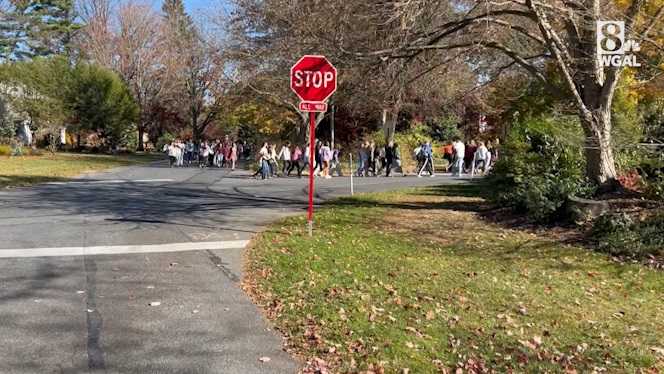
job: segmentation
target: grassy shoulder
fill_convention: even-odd
[[[312,240],[306,236],[304,216],[286,219],[259,236],[248,253],[245,287],[287,338],[289,349],[306,359],[310,370],[325,368],[334,372],[374,371],[424,373],[460,369],[471,372],[495,371],[561,372],[566,370],[623,372],[649,368],[664,369],[664,273],[637,265],[616,263],[606,256],[529,233],[506,228],[481,220],[477,214],[488,207],[473,186],[447,186],[342,199],[317,212],[316,233]]]
[[[160,155],[140,154],[114,155],[93,155],[56,153],[37,156],[28,156],[12,157],[0,156],[0,188],[9,187],[25,186],[40,183],[66,180],[71,177],[85,173],[103,170],[118,167],[150,162],[164,158]]]

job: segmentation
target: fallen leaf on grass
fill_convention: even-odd
[[[664,357],[664,348],[660,347],[650,347],[650,350],[657,354],[657,355],[662,356]]]
[[[408,327],[404,328],[408,331],[413,333],[417,336],[421,338],[422,336],[423,338],[423,334],[416,329],[408,326]]]
[[[432,310],[431,310],[427,312],[425,317],[427,321],[428,320],[432,320],[435,319],[435,312]]]
[[[542,338],[538,336],[534,336],[534,337],[527,341],[523,340],[519,340],[519,344],[520,343],[524,346],[532,350],[537,350],[537,349],[542,343]]]

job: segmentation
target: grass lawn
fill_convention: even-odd
[[[258,237],[248,253],[244,286],[287,339],[288,350],[308,361],[308,373],[325,367],[332,372],[405,372],[416,373],[453,372],[459,367],[465,372],[586,372],[606,370],[610,372],[661,372],[664,368],[664,273],[633,264],[620,264],[601,254],[522,231],[514,230],[481,220],[477,213],[489,208],[478,195],[476,186],[451,186],[367,195],[338,201],[317,212],[315,238],[307,238],[304,217],[287,218]]]
[[[134,155],[119,155],[115,156],[105,155],[61,154],[46,154],[41,156],[12,157],[0,156],[0,188],[7,187],[25,186],[40,183],[66,180],[70,177],[89,172],[153,161],[161,159],[161,155],[138,154]]]

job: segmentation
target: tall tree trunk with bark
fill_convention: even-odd
[[[202,133],[201,129],[198,124],[200,115],[198,109],[193,106],[190,108],[190,112],[191,118],[190,117],[192,131],[192,135],[194,143],[200,143],[202,139]]]
[[[608,190],[612,189],[616,186],[617,174],[612,145],[611,128],[611,111],[610,107],[603,107],[582,115],[581,120],[585,135],[586,176],[594,182],[598,184],[602,190]]]
[[[394,141],[395,131],[396,133],[396,127],[400,110],[400,104],[396,103],[388,109],[384,109],[382,118],[385,143],[387,144]]]
[[[141,152],[144,151],[144,144],[143,140],[146,127],[147,126],[143,123],[142,123],[138,125],[138,134],[137,151]]]

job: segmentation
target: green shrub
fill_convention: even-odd
[[[656,172],[653,177],[650,177],[646,182],[646,195],[650,198],[658,200],[664,200],[664,173],[660,172]]]
[[[590,237],[597,246],[598,250],[613,255],[625,256],[639,258],[647,255],[664,256],[664,214],[659,214],[642,221],[636,221],[626,214],[622,213],[610,213],[601,216],[596,219],[590,233]]]
[[[494,166],[489,182],[494,189],[492,199],[497,203],[525,213],[532,219],[539,222],[550,222],[563,218],[563,206],[570,196],[586,197],[592,195],[594,187],[586,178],[584,172],[584,160],[580,147],[576,147],[542,131],[541,120],[535,120],[535,123],[526,123],[514,129],[503,147],[500,159]]]
[[[156,146],[156,151],[161,152],[165,144],[170,144],[175,138],[174,134],[166,133],[164,134],[158,138]]]
[[[23,146],[17,143],[18,145],[14,146],[7,144],[0,144],[0,156],[38,156],[43,155],[43,151],[39,149],[35,149],[28,147]]]

